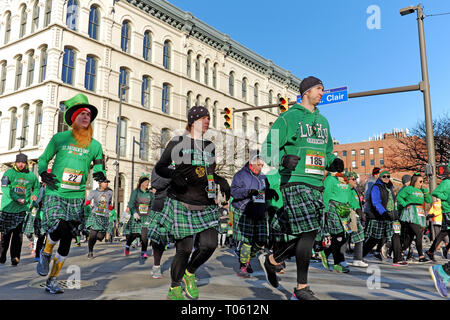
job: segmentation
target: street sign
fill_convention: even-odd
[[[320,105],[328,104],[333,103],[348,101],[348,86],[338,88],[330,89],[325,89],[321,100],[319,104]],[[297,102],[300,103],[301,99],[301,95],[297,95]]]

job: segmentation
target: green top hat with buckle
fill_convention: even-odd
[[[89,105],[88,99],[84,94],[80,93],[70,99],[63,102],[66,107],[66,110],[64,114],[64,119],[67,125],[72,126],[73,123],[72,118],[75,112],[82,108],[87,108],[90,110],[91,114],[91,123],[96,117],[98,113],[98,109],[94,106],[90,104]]]

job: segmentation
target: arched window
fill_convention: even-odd
[[[202,104],[201,102],[202,98],[202,97],[199,93],[196,97],[195,104],[197,106],[201,106]]]
[[[121,48],[123,52],[129,52],[130,48],[130,39],[131,29],[129,21],[124,21],[122,25],[121,34]]]
[[[23,108],[22,121],[22,132],[21,137],[20,148],[24,148],[28,143],[29,133],[29,105],[25,105]]]
[[[190,91],[187,93],[186,100],[186,115],[187,115],[191,107],[192,107],[192,103],[193,93],[194,92]]]
[[[230,96],[234,96],[234,72],[230,72],[229,77],[229,92]]]
[[[245,101],[247,101],[247,78],[243,78],[242,83],[242,99]]]
[[[40,102],[36,104],[35,119],[34,139],[33,144],[36,145],[40,142],[41,134],[42,123],[43,115],[42,106],[42,102]]]
[[[140,140],[139,157],[141,160],[148,161],[149,159],[150,139],[150,125],[147,123],[141,123],[140,136]]]
[[[209,72],[210,64],[210,60],[208,60],[210,59],[206,60],[204,70],[204,81],[205,85],[208,85],[209,83]]]
[[[0,76],[0,95],[4,93],[5,92],[6,82],[6,67],[7,63],[5,60],[0,66],[1,67]]]
[[[189,78],[192,76],[191,67],[192,69],[192,56],[193,52],[191,51],[189,51],[187,55],[187,71],[186,73]]]
[[[70,29],[76,31],[77,29],[78,20],[79,12],[79,4],[77,0],[68,0],[67,5],[66,26]]]
[[[22,79],[22,66],[23,68],[22,61],[22,57],[20,54],[16,59],[16,66],[15,83],[14,90],[18,90],[20,88]]]
[[[254,88],[254,102],[255,106],[258,106],[259,102],[259,84],[257,83],[255,83]]]
[[[22,8],[21,13],[20,19],[20,23],[19,38],[22,38],[25,34],[26,30],[27,18],[27,13],[26,11],[27,9],[25,4]]]
[[[33,7],[32,20],[31,31],[32,33],[38,29],[39,27],[39,1],[35,1],[35,3]]]
[[[148,76],[143,76],[142,80],[141,97],[141,102],[142,106],[148,109],[150,108],[151,96],[151,78]]]
[[[40,63],[39,78],[39,82],[41,82],[45,80],[46,76],[47,57],[47,47],[43,47],[41,50],[40,55]]]
[[[200,81],[200,61],[201,57],[199,54],[196,58],[195,63],[195,77],[196,81]]]
[[[47,0],[45,4],[45,10],[44,23],[44,27],[46,27],[50,24],[51,20],[52,1],[53,0]]]
[[[17,109],[15,108],[14,107],[11,111],[10,129],[10,133],[9,148],[10,149],[14,148],[16,143],[17,124]]]
[[[218,66],[216,62],[213,67],[212,80],[213,84],[212,82],[214,88],[217,88],[217,70]]]
[[[254,125],[254,129],[256,136],[256,141],[258,144],[259,140],[259,135],[260,123],[260,119],[259,117],[255,117]]]
[[[143,57],[145,60],[150,62],[151,61],[152,49],[152,36],[151,32],[147,30],[144,34],[143,45]]]
[[[164,68],[170,70],[171,66],[171,45],[170,41],[166,40],[164,43],[163,52],[163,64]]]
[[[169,113],[170,107],[170,87],[168,83],[164,83],[163,85],[162,96],[162,112],[167,113]]]
[[[92,5],[90,9],[89,19],[88,32],[90,38],[98,40],[98,35],[100,19],[98,6]]]
[[[212,123],[214,128],[217,128],[217,115],[218,103],[216,100],[214,103],[212,115]]]
[[[28,56],[27,63],[27,74],[26,85],[27,87],[31,85],[33,82],[35,65],[34,54],[34,50],[31,50],[27,56]]]
[[[6,44],[8,43],[10,39],[11,29],[11,14],[9,11],[6,15],[5,28],[4,40],[4,44]]]
[[[244,112],[242,118],[242,130],[245,136],[247,135],[247,127],[248,117],[248,113]]]
[[[119,83],[118,90],[118,94],[119,100],[122,96],[122,100],[124,101],[128,101],[128,97],[129,77],[129,72],[126,68],[122,67],[120,69]],[[122,92],[121,90],[122,87]]]
[[[65,83],[69,84],[73,84],[74,82],[75,66],[75,52],[72,48],[65,47],[64,50],[63,64],[62,71],[62,81]]]
[[[95,91],[96,87],[96,80],[97,62],[94,56],[88,55],[87,58],[85,72],[85,87],[86,89],[91,91]]]

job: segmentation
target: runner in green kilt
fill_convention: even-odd
[[[193,299],[197,299],[199,295],[195,279],[195,271],[209,259],[217,247],[219,214],[216,202],[216,183],[219,184],[221,192],[226,194],[226,200],[230,198],[228,182],[215,173],[215,147],[211,141],[204,139],[204,133],[209,129],[209,113],[207,109],[201,106],[193,106],[188,113],[188,122],[185,135],[174,137],[168,144],[155,168],[156,173],[165,179],[171,179],[167,197],[163,208],[159,214],[152,216],[151,229],[164,228],[169,231],[175,240],[176,246],[176,252],[171,267],[171,286],[167,297],[171,300],[185,300],[181,284],[183,280],[185,293]],[[194,245],[194,234],[198,245],[193,253]],[[168,168],[174,163],[174,169]]]

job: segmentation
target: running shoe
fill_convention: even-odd
[[[294,288],[294,292],[290,299],[291,300],[319,300],[312,291],[311,291],[309,286],[308,286],[304,288],[299,290],[299,289]]]
[[[334,265],[333,266],[333,270],[339,273],[349,273],[350,271],[350,269],[345,264],[341,263],[340,264]]]
[[[388,258],[388,251],[389,249],[387,244],[384,244],[381,249],[380,251],[380,255],[382,259],[383,260],[387,260]]]
[[[442,250],[442,254],[445,259],[448,259],[448,249],[447,247],[443,247]]]
[[[6,255],[5,257],[1,256],[0,259],[0,264],[5,264],[6,260]]]
[[[269,261],[269,254],[263,255],[265,254],[258,255],[258,259],[262,268],[265,273],[266,278],[269,283],[274,287],[277,288],[279,285],[278,279],[276,273],[276,266],[271,264]]]
[[[51,258],[52,255],[44,252],[42,248],[40,254],[40,259],[36,267],[37,273],[42,276],[46,276],[49,272],[49,266]]]
[[[446,298],[448,295],[447,287],[450,277],[443,269],[442,265],[433,265],[435,266],[430,266],[429,269],[428,269],[434,283],[435,287],[437,291],[440,296]]]
[[[328,270],[330,269],[327,257],[324,251],[325,250],[323,250],[319,252],[323,267]]]
[[[161,267],[159,266],[155,266],[155,264],[152,268],[152,278],[156,279],[160,279],[162,278]]]
[[[381,261],[383,261],[383,259],[380,253],[377,252],[372,255],[377,259]]]
[[[40,257],[35,257],[33,260],[33,262],[39,262],[40,261]]]
[[[64,292],[64,291],[60,286],[56,278],[54,277],[49,277],[46,282],[45,288],[45,292],[46,291],[52,294],[59,294]]]
[[[426,263],[430,262],[430,260],[424,257],[421,258],[417,261],[420,263]]]
[[[281,262],[279,266],[276,266],[277,272],[279,274],[285,274],[286,269],[286,265],[284,261],[282,262]]]
[[[431,260],[435,262],[436,261],[434,257],[434,253],[432,253],[432,252],[428,250],[425,252],[426,254],[430,259]]]
[[[19,263],[20,259],[16,257],[11,260],[11,265],[13,266],[17,266]]]
[[[398,261],[400,262],[395,262],[394,261],[393,266],[397,267],[401,267],[409,265],[408,264],[408,262],[404,261]]]
[[[186,300],[182,292],[182,290],[181,286],[177,286],[177,287],[170,288],[168,294],[168,300]]]
[[[125,256],[129,256],[130,252],[130,251],[129,247],[125,247],[124,254],[125,252]]]
[[[246,267],[244,265],[243,268],[242,266],[237,274],[237,276],[244,278],[248,278],[251,277],[251,276],[248,271]]]
[[[354,262],[353,260],[352,266],[356,267],[360,267],[364,268],[368,267],[368,264],[361,260],[355,260]]]
[[[147,253],[145,252],[142,253],[141,251],[141,257],[143,257],[145,259],[149,258],[148,257]]]
[[[186,272],[183,277],[183,282],[185,283],[185,287],[184,288],[188,296],[193,299],[198,299],[199,295],[198,289],[195,280],[196,282],[195,276],[194,274],[188,275]]]
[[[93,259],[94,257],[93,252],[89,252],[87,256],[88,259]]]

